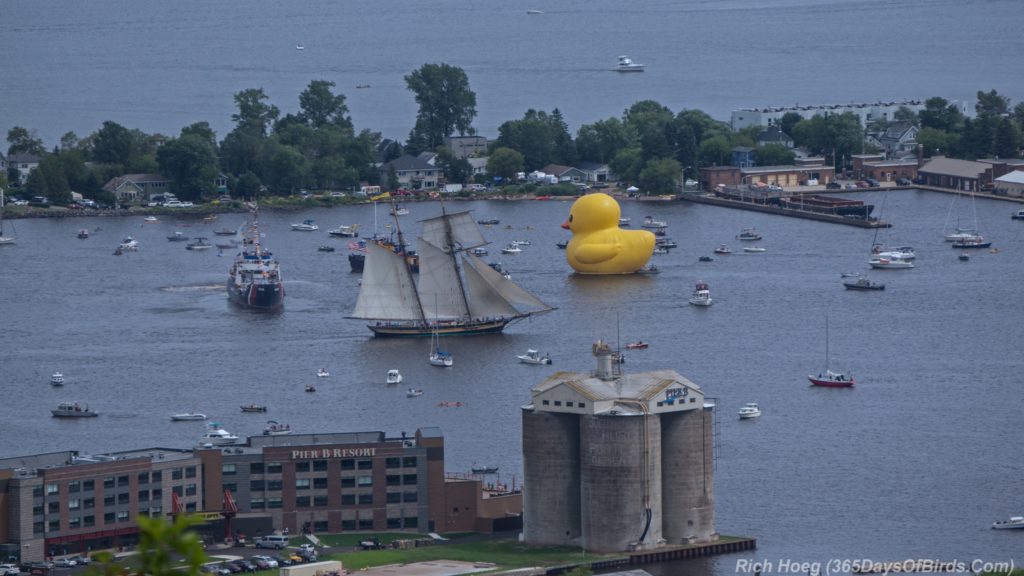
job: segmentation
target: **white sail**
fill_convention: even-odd
[[[480,275],[494,291],[498,293],[503,300],[520,312],[539,312],[552,310],[553,308],[525,290],[490,267],[477,257],[468,253],[465,257],[471,260],[473,266]]]
[[[352,317],[366,319],[423,321],[422,312],[411,273],[403,258],[395,254],[388,248],[373,242],[367,242],[362,284]]]
[[[450,241],[456,249],[467,250],[488,244],[484,238],[477,224],[472,218],[469,211],[450,214],[443,214],[437,217],[423,220],[421,238],[445,251],[449,242],[448,228],[450,227]]]
[[[454,258],[429,241],[420,238],[418,243],[420,260],[419,265],[420,269],[418,291],[424,314],[430,321],[445,320],[466,320],[469,315],[466,299],[459,282],[459,277]]]
[[[463,268],[466,274],[469,307],[472,317],[476,319],[502,317],[516,317],[521,314],[508,302],[501,295],[481,274],[481,271],[474,267],[464,260]],[[495,272],[488,266],[484,264],[480,267]]]

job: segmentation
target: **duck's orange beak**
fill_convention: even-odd
[[[568,221],[568,219],[561,224],[561,227],[564,229],[570,229],[570,225]]]

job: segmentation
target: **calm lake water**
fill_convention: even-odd
[[[978,90],[996,89],[1016,102],[1024,97],[1019,55],[1024,52],[1024,12],[1016,0],[652,0],[637,4],[610,0],[414,1],[389,0],[208,2],[203,0],[78,2],[71,0],[6,0],[2,3],[4,72],[0,88],[0,131],[17,125],[37,130],[50,149],[67,130],[86,137],[110,119],[130,128],[176,136],[184,125],[206,120],[222,139],[232,127],[233,94],[248,88],[262,88],[283,113],[298,111],[298,94],[314,79],[332,80],[346,99],[356,126],[382,132],[385,137],[404,140],[414,124],[417,107],[402,78],[425,63],[445,62],[465,69],[478,100],[476,130],[494,138],[501,122],[521,118],[526,109],[561,109],[573,133],[579,125],[619,115],[637,100],[654,99],[676,111],[697,108],[726,121],[734,108],[883,101],[941,96],[951,100],[972,100]],[[644,74],[618,74],[610,71],[621,53],[647,65]]]
[[[530,389],[554,370],[588,371],[593,364],[589,346],[597,339],[650,342],[650,350],[628,352],[625,367],[632,371],[672,368],[702,386],[718,402],[716,492],[718,530],[758,538],[756,553],[649,568],[660,573],[734,574],[737,559],[819,561],[834,559],[1024,560],[1018,534],[990,530],[990,523],[1024,511],[1019,498],[1024,486],[1019,450],[1021,310],[1020,287],[1024,281],[1024,224],[1009,218],[1016,205],[978,200],[978,224],[999,252],[978,251],[965,263],[941,236],[958,214],[973,221],[970,205],[939,194],[911,191],[860,195],[880,206],[895,226],[876,240],[916,247],[916,269],[870,272],[887,290],[863,294],[842,289],[840,272],[864,272],[875,231],[685,203],[623,203],[623,213],[637,223],[648,213],[667,222],[679,248],[654,260],[664,272],[651,277],[574,277],[555,243],[569,234],[558,226],[568,213],[568,202],[460,202],[449,209],[473,209],[475,218],[500,218],[502,224],[485,230],[493,253],[520,284],[559,309],[510,327],[504,335],[447,339],[456,366],[443,370],[427,365],[428,340],[374,340],[361,321],[349,319],[360,277],[349,272],[344,241],[327,237],[327,228],[358,222],[368,234],[375,220],[372,205],[291,212],[264,211],[265,242],[280,259],[288,293],[282,314],[256,314],[230,306],[224,288],[231,255],[191,251],[165,238],[175,231],[213,237],[213,229],[241,224],[244,215],[224,215],[214,224],[172,215],[146,225],[140,217],[16,220],[17,245],[0,248],[0,457],[70,449],[93,452],[156,446],[187,447],[196,443],[203,424],[169,422],[172,412],[201,411],[239,435],[258,434],[269,417],[302,431],[383,431],[393,435],[438,425],[446,435],[448,472],[467,472],[474,463],[500,465],[500,481],[521,479],[520,407],[530,401]],[[805,375],[825,368],[825,317],[829,317],[831,364],[857,375],[855,389],[810,389]],[[102,415],[87,422],[52,419],[48,411],[63,399],[87,403]],[[762,232],[766,253],[744,254],[734,236],[747,226]],[[696,281],[708,282],[716,303],[705,310],[685,302]],[[514,357],[530,347],[552,354],[553,366],[520,365]],[[403,229],[416,230],[415,220],[440,213],[437,203],[412,204]],[[759,402],[765,415],[740,423],[735,412],[746,402]],[[520,255],[498,256],[498,248],[514,238],[533,242]],[[139,240],[139,252],[113,257],[113,248],[128,234]],[[697,260],[724,242],[738,252],[706,263]],[[387,369],[400,368],[407,381],[400,388],[383,384]],[[316,218],[320,232],[291,232],[290,223]],[[239,404],[267,403],[268,414],[242,414]],[[53,371],[63,370],[68,384],[56,389],[47,383]],[[78,228],[100,229],[84,241],[74,237]],[[422,398],[405,398],[406,386],[425,389]],[[462,401],[463,408],[439,408],[442,401]],[[332,377],[316,381],[319,367],[329,368]],[[333,254],[316,250],[326,242],[338,246]],[[319,386],[315,395],[302,392],[311,381]]]

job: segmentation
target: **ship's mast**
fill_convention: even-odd
[[[404,241],[404,237],[400,227],[398,212],[393,195],[389,193],[388,198],[391,208],[392,215],[395,222],[398,242],[396,246],[398,250],[397,256],[401,258],[410,278],[412,278],[412,269],[406,253],[406,245]],[[420,318],[429,325],[418,290],[414,289],[413,292],[416,297],[416,303]]]
[[[450,220],[447,217],[443,199],[440,195],[438,197],[442,212],[442,217],[445,225],[446,245],[442,249],[446,250],[451,259],[456,272],[456,278],[462,297],[462,301],[466,307],[464,311],[467,317],[470,317],[469,306],[467,294],[458,260],[454,243]],[[463,249],[460,245],[459,250]]]

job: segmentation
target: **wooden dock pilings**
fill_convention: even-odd
[[[739,552],[756,549],[756,538],[729,538],[727,539],[708,543],[669,547],[662,549],[638,551],[629,554],[629,564],[638,564],[705,557]]]

